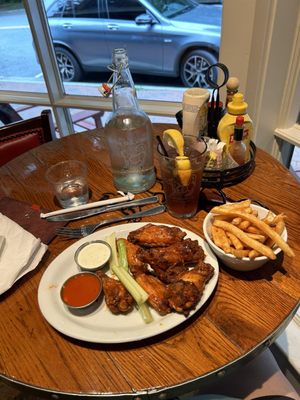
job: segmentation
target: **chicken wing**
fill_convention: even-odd
[[[136,230],[129,233],[128,238],[129,241],[136,244],[147,247],[165,247],[182,240],[186,235],[180,228],[174,227],[170,227],[162,225],[148,224]]]
[[[179,313],[183,313],[187,317],[191,310],[195,308],[201,297],[201,294],[197,288],[194,283],[187,281],[180,280],[178,281],[167,285],[167,296],[170,307]]]
[[[205,281],[205,285],[211,279],[214,274],[214,269],[210,264],[203,262],[205,261],[200,261],[195,267],[196,270],[199,271],[200,274],[202,274]]]
[[[192,270],[185,271],[179,274],[177,277],[178,280],[182,280],[184,281],[191,282],[196,286],[200,293],[202,293],[204,288],[206,284],[212,276],[214,272],[214,268],[209,264],[201,263],[197,267],[190,269]]]
[[[154,272],[154,275],[164,283],[166,284],[174,282],[178,280],[178,276],[182,273],[188,270],[188,266],[183,264],[182,264],[171,266],[165,270],[154,264],[151,268],[152,268]]]
[[[203,249],[199,245],[198,240],[185,239],[174,243],[167,247],[154,247],[145,249],[141,248],[138,251],[138,257],[142,262],[148,263],[152,266],[156,266],[164,270],[168,269],[171,266],[182,264],[194,264],[204,259],[205,255]]]
[[[130,293],[126,289],[121,282],[115,279],[111,278],[101,271],[97,271],[96,274],[100,277],[102,281],[105,301],[108,307],[112,313],[117,314],[126,314],[132,311],[134,304],[134,300]]]
[[[165,285],[161,281],[155,277],[151,275],[145,274],[139,274],[136,278],[137,281],[141,286],[149,295],[148,301],[151,306],[161,315],[165,315],[171,312],[167,296],[167,289]]]
[[[145,262],[141,261],[138,255],[139,251],[142,250],[140,246],[134,244],[126,240],[125,242],[126,246],[126,250],[128,265],[130,270],[134,277],[141,273],[146,273],[147,271],[147,265]]]

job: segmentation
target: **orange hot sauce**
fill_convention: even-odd
[[[101,282],[95,274],[91,273],[80,273],[82,274],[77,274],[67,280],[62,289],[62,298],[65,303],[71,307],[80,307],[88,305],[94,301],[99,295],[101,291],[102,287]]]

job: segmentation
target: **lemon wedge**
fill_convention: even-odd
[[[184,140],[183,136],[181,132],[175,129],[168,129],[163,132],[163,141],[164,141],[171,147],[175,148],[176,151],[179,156],[184,156]]]
[[[168,129],[163,132],[163,140],[171,147],[175,148],[178,155],[175,159],[176,163],[176,174],[179,178],[180,181],[183,186],[187,186],[189,183],[192,171],[191,169],[191,165],[190,161],[188,157],[184,155],[184,139],[182,134],[180,131],[173,129]]]
[[[177,156],[175,160],[176,164],[176,171],[182,185],[184,186],[188,186],[190,179],[192,171],[191,168],[191,164],[189,158],[186,156]]]

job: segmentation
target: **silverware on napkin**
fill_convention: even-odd
[[[133,200],[113,205],[109,205],[86,210],[76,211],[70,212],[67,214],[59,215],[55,215],[47,217],[46,218],[47,221],[68,221],[75,220],[102,213],[112,211],[118,210],[126,208],[145,205],[155,203],[159,201],[158,195],[149,197],[137,200]]]

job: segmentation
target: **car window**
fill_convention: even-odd
[[[129,20],[135,20],[136,17],[142,14],[146,13],[146,10],[138,1],[134,0],[107,0],[108,10],[108,18],[112,19]]]
[[[48,18],[51,17],[77,18],[99,18],[99,0],[58,0],[54,2],[48,10],[47,13]]]
[[[197,7],[198,6],[198,2],[194,0],[149,0],[150,3],[164,16],[168,18],[172,18],[182,13],[184,13]]]
[[[62,17],[63,12],[65,3],[65,1],[58,0],[58,1],[53,2],[47,10],[47,17],[49,18]]]

